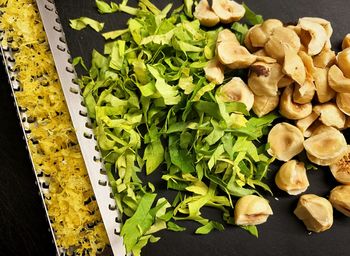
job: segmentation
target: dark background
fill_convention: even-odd
[[[144,251],[143,256],[212,255],[238,255],[242,256],[267,255],[349,255],[350,249],[350,220],[335,211],[334,226],[329,230],[320,234],[308,234],[304,226],[292,213],[299,197],[291,197],[279,191],[273,186],[273,190],[278,201],[271,196],[270,200],[274,213],[266,224],[259,226],[259,239],[254,238],[244,231],[235,227],[229,227],[223,232],[214,232],[206,236],[193,235],[196,225],[186,222],[187,232],[175,233],[165,231],[160,234],[162,238],[158,243],[148,245]],[[0,77],[0,176],[0,255],[54,255],[54,250],[43,210],[28,156],[17,116],[14,108],[9,86],[2,67]],[[247,0],[246,3],[255,11],[263,15],[265,19],[272,17],[281,19],[286,22],[296,22],[298,17],[309,16],[314,16],[326,18],[332,22],[334,33],[332,39],[334,49],[340,48],[341,39],[350,31],[349,22],[350,4],[347,0],[326,1],[296,0],[292,1],[270,0]],[[106,22],[105,31],[121,28],[125,27],[126,15],[121,14],[99,15],[94,7],[94,0],[55,0],[67,39],[72,56],[83,56],[85,60],[89,60],[91,51],[95,48],[102,51],[104,40],[95,32],[90,29],[79,31],[73,31],[68,26],[68,19],[83,16],[88,16]],[[326,196],[332,188],[337,185],[327,169],[321,169],[317,171],[308,171],[311,186],[306,192]],[[171,1],[153,1],[162,7]]]
[[[11,93],[11,88],[2,62],[0,62],[0,255],[16,256],[27,255],[40,255],[44,256],[55,255],[55,249],[52,242],[52,237],[49,231],[48,223],[39,193],[39,189],[35,182],[35,177],[28,154],[13,99]]]

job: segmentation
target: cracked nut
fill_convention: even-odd
[[[276,96],[278,92],[278,83],[284,75],[282,72],[282,66],[277,63],[271,63],[271,64],[259,61],[261,62],[255,62],[250,68],[250,72],[248,80],[248,85],[255,95],[262,96]]]
[[[268,153],[272,156],[276,157],[279,161],[285,161],[285,162],[290,160],[295,156],[302,152],[304,148],[303,145],[304,139],[303,135],[300,130],[296,127],[290,124],[283,122],[284,123],[279,123],[274,126],[270,131],[268,135],[268,142],[270,146]]]
[[[219,88],[217,93],[220,98],[225,102],[240,102],[246,105],[247,111],[250,111],[253,105],[254,101],[254,95],[246,84],[245,84],[241,78],[235,77],[234,77],[227,83]]]
[[[267,200],[261,197],[254,195],[247,195],[240,198],[237,202],[235,206],[234,213],[234,220],[236,225],[258,225],[263,223],[267,221],[268,217],[274,214]]]
[[[322,129],[316,129],[310,138],[304,141],[304,147],[307,153],[309,160],[314,163],[319,165],[326,166],[336,163],[345,153],[347,149],[347,144],[344,135],[338,130],[332,127],[327,126]]]
[[[350,185],[343,185],[335,187],[332,191],[331,191],[329,199],[334,208],[336,209],[348,217],[350,217]]]
[[[301,220],[303,221],[305,226],[306,226],[307,230],[319,233],[324,231],[328,229],[332,226],[333,222],[333,211],[331,203],[327,199],[311,194],[306,194],[301,196],[298,202],[296,209],[294,210],[294,214]]]
[[[350,185],[350,146],[348,146],[347,149],[346,153],[343,155],[341,159],[340,159],[335,163],[331,165],[330,164],[330,169],[335,179],[339,182],[343,184]]]
[[[295,103],[293,100],[293,86],[289,86],[284,89],[284,90],[280,99],[280,111],[281,115],[289,119],[293,120],[297,120],[302,119],[306,117],[312,113],[312,105],[311,103],[301,104]]]
[[[291,195],[297,195],[306,191],[309,186],[309,182],[306,173],[306,169],[304,163],[294,160],[290,160],[282,165],[277,173],[275,177],[275,182],[278,188],[286,192]]]
[[[218,17],[209,5],[208,1],[206,0],[201,0],[196,7],[194,13],[193,12],[194,17],[198,19],[201,25],[208,27],[212,27],[218,24],[220,21],[219,17]]]

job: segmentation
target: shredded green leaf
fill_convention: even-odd
[[[103,27],[104,27],[104,23],[102,23],[87,17],[81,17],[79,18],[70,20],[70,27],[76,30],[81,30],[89,26],[93,29],[98,32],[102,31]]]
[[[272,192],[264,180],[270,164],[274,160],[266,154],[267,146],[257,148],[261,139],[266,133],[267,129],[278,116],[273,114],[258,118],[250,115],[243,103],[229,101],[222,87],[206,81],[203,69],[215,53],[216,38],[220,28],[207,31],[201,28],[199,21],[190,19],[194,1],[185,1],[183,6],[169,15],[171,4],[161,10],[148,0],[139,0],[139,7],[129,7],[125,0],[118,6],[118,10],[133,15],[127,22],[127,29],[103,33],[104,37],[109,40],[105,45],[103,54],[94,50],[88,75],[81,77],[80,84],[83,89],[83,95],[94,129],[114,194],[118,209],[128,218],[122,228],[121,232],[128,252],[139,255],[143,247],[149,242],[156,242],[159,238],[152,236],[158,231],[166,228],[173,231],[181,231],[185,229],[173,221],[192,220],[201,224],[195,233],[206,234],[215,229],[220,231],[224,229],[223,224],[208,219],[202,216],[203,207],[215,208],[222,213],[227,224],[233,224],[229,217],[232,210],[234,198],[256,193],[261,189]],[[168,189],[178,192],[171,206],[165,198],[157,199],[158,186],[142,180],[145,175],[149,175],[162,169],[162,182]],[[236,23],[233,28],[241,42],[248,26]],[[112,6],[101,1],[96,1],[100,12],[109,13]],[[248,11],[247,18],[252,21],[253,14]],[[235,74],[226,74],[228,80]],[[260,19],[254,16],[256,22]]]
[[[242,4],[246,11],[244,16],[244,20],[245,19],[252,25],[260,24],[264,21],[262,16],[255,13],[244,3]]]

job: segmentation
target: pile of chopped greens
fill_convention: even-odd
[[[162,229],[181,231],[185,229],[179,225],[179,220],[193,220],[201,224],[195,233],[206,234],[215,229],[224,230],[223,224],[206,218],[201,214],[203,207],[212,207],[222,212],[223,223],[233,224],[233,210],[235,198],[250,194],[259,194],[257,188],[271,192],[263,180],[273,159],[266,154],[267,146],[259,141],[277,116],[272,114],[259,118],[250,115],[244,104],[236,102],[225,103],[223,99],[223,91],[218,90],[219,86],[207,81],[203,69],[209,60],[214,57],[217,33],[223,28],[216,28],[208,31],[201,28],[198,20],[193,20],[191,12],[193,1],[185,1],[185,9],[181,7],[171,12],[172,7],[171,3],[161,11],[148,0],[140,0],[138,8],[128,6],[126,0],[119,4],[96,1],[99,13],[109,13],[120,11],[134,15],[128,20],[126,29],[107,32],[102,35],[108,40],[104,47],[104,52],[100,53],[94,50],[92,54],[92,63],[87,75],[81,77],[80,82],[89,116],[93,121],[96,136],[119,210],[127,218],[121,231],[127,251],[139,256],[142,248],[149,242],[155,242],[160,239],[153,234]],[[162,172],[161,178],[169,190],[178,192],[173,200],[157,196],[157,188],[152,183],[143,181],[144,173],[149,175],[154,172]],[[85,17],[70,21],[74,29],[81,29],[89,25],[97,31],[103,30],[103,24]],[[246,25],[236,23],[233,28],[241,38],[247,29]],[[240,70],[225,74],[225,81],[245,73]],[[258,22],[263,19],[249,11],[246,19]],[[243,227],[253,234],[257,235],[256,227]],[[81,59],[75,59],[75,63],[83,63]]]

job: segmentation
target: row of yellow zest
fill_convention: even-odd
[[[57,240],[58,246],[69,250],[69,254],[82,255],[94,255],[105,247],[108,241],[96,202],[93,198],[93,193],[80,151],[61,88],[37,8],[34,0],[0,0],[1,9],[0,26],[5,32],[2,46],[9,46],[14,49],[18,49],[15,54],[15,66],[18,73],[17,78],[21,85],[21,90],[15,94],[20,106],[26,108],[31,132],[29,136],[30,148],[36,169],[50,176],[50,192],[46,200],[50,218]]]

